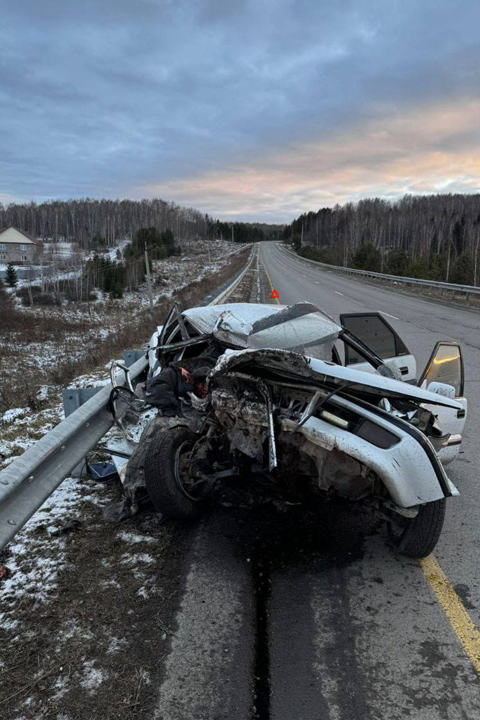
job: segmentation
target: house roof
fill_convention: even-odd
[[[0,228],[0,238],[2,234],[8,230],[12,229],[21,234],[31,242],[36,245],[41,246],[44,244],[39,240],[35,238],[30,234],[22,229],[11,226],[4,228]]]

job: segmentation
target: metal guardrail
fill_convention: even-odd
[[[331,265],[310,259],[289,251],[293,255],[307,262],[338,272],[354,275],[371,277],[406,284],[419,285],[454,292],[465,293],[467,300],[470,295],[480,295],[480,286],[464,285],[453,283],[400,276],[339,266]]]
[[[24,525],[69,474],[113,425],[112,413],[106,408],[112,387],[108,384],[27,450],[17,459],[0,472],[0,548],[4,547]],[[147,360],[145,356],[130,368],[131,379],[138,377],[147,367]],[[122,376],[122,372],[117,374],[117,382],[122,385]],[[122,409],[118,403],[117,408],[121,417]]]
[[[113,425],[113,418],[107,406],[110,397],[111,387],[110,382],[88,400],[4,469],[0,473],[0,549],[4,548],[68,475],[86,456]],[[230,285],[208,304],[212,305],[219,304],[237,287],[250,267],[255,254],[253,250],[246,266]],[[137,379],[147,368],[147,359],[144,355],[129,368],[131,381]],[[117,401],[117,418],[121,419],[123,413],[127,410],[127,406]],[[119,385],[126,385],[124,372],[120,371],[115,378]]]

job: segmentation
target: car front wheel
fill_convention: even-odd
[[[175,428],[158,433],[148,448],[145,459],[145,482],[148,493],[157,511],[169,518],[182,521],[192,521],[201,515],[204,509],[207,489],[205,483],[191,477],[190,469],[191,465],[191,454],[198,436],[186,427],[175,427]]]
[[[420,506],[418,513],[415,518],[401,518],[400,522],[389,522],[388,527],[389,535],[398,552],[408,557],[421,558],[428,556],[436,546],[442,530],[445,516],[446,500],[441,499]]]

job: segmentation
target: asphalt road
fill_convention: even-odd
[[[361,511],[347,507],[332,509],[315,518],[297,513],[222,508],[194,530],[185,575],[183,600],[176,617],[176,630],[166,665],[156,717],[163,720],[246,720],[252,718],[270,720],[472,720],[480,717],[480,638],[479,487],[480,313],[395,292],[314,268],[270,242],[260,246],[260,261],[282,304],[310,300],[336,318],[342,312],[383,311],[414,354],[420,371],[438,339],[460,340],[464,353],[469,415],[460,457],[450,468],[450,475],[462,494],[448,501],[447,520],[434,557],[424,564],[398,556],[388,544],[382,527]]]

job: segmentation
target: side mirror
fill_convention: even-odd
[[[428,384],[428,389],[429,391],[444,397],[455,399],[456,395],[455,387],[449,384],[444,383],[435,381]]]
[[[431,356],[426,366],[418,385],[427,389],[433,384],[444,384],[453,386],[455,393],[455,397],[462,397],[464,393],[464,371],[463,360],[459,344],[445,341],[441,341],[436,344]]]

